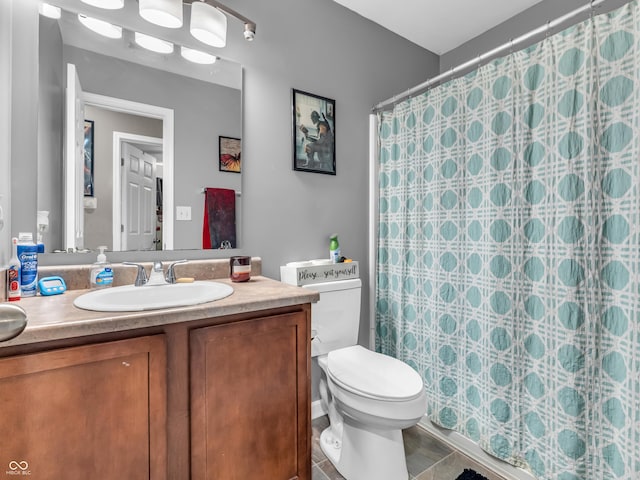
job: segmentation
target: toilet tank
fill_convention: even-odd
[[[324,354],[336,349],[357,344],[360,319],[361,293],[361,279],[356,279],[344,280],[306,285],[302,287],[319,292],[320,300],[312,305],[312,316],[311,320],[312,340],[311,345],[312,357]]]

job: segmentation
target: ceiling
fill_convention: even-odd
[[[345,7],[415,43],[439,55],[443,54],[459,46],[543,0],[395,0],[391,2],[379,0],[333,0]]]

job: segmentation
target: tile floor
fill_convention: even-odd
[[[473,469],[490,480],[505,480],[499,476],[462,454],[451,449],[432,436],[421,427],[416,426],[403,431],[405,450],[410,480],[454,480],[467,468]],[[328,417],[324,416],[313,420],[312,457],[312,480],[344,480],[321,450],[319,442],[321,432],[328,426]]]

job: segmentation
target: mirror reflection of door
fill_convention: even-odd
[[[127,193],[127,183],[122,180],[122,162],[125,157],[122,145],[128,143],[138,149],[151,155],[156,158],[155,175],[168,182],[166,163],[169,159],[165,151],[167,138],[165,130],[165,119],[132,113],[128,105],[107,104],[108,97],[99,98],[100,104],[96,104],[96,98],[85,93],[86,111],[87,119],[94,120],[94,163],[95,209],[85,209],[85,248],[94,249],[101,245],[108,246],[107,250],[115,251],[130,250],[153,250],[163,247],[162,243],[157,244],[152,241],[167,241],[163,231],[168,226],[163,223],[156,225],[160,214],[156,208],[156,193],[165,194],[164,189],[160,190],[153,184],[152,192],[147,191],[146,195],[152,199],[140,196],[140,203],[129,203],[124,195]],[[136,216],[144,204],[149,215],[144,218]],[[128,210],[123,210],[123,204],[130,208],[136,204],[136,211],[130,215]],[[131,238],[123,238],[123,232],[131,232]],[[148,237],[143,242],[140,235]]]
[[[122,232],[121,242],[123,250],[156,250],[156,158],[129,143],[122,143],[121,186],[121,208]]]
[[[64,249],[70,252],[84,249],[84,110],[83,92],[74,64],[67,64],[67,73],[65,131],[65,198],[64,235]]]

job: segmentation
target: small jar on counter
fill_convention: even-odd
[[[230,277],[231,281],[236,282],[245,282],[249,280],[251,271],[251,256],[234,256],[230,258]]]

